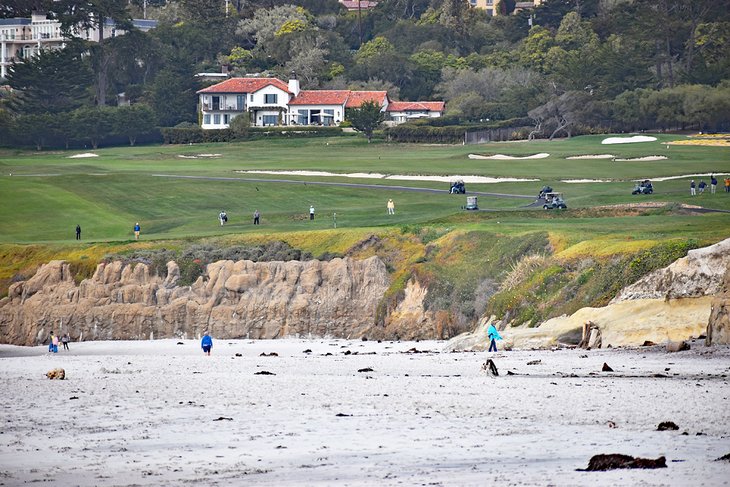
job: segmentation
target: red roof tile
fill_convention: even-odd
[[[389,103],[387,110],[389,112],[416,111],[434,111],[443,112],[446,104],[442,101],[427,101],[421,102],[393,101]]]
[[[232,78],[198,91],[197,93],[254,93],[267,86],[272,85],[288,93],[288,84],[276,78]]]
[[[351,92],[348,90],[313,90],[305,91],[303,90],[293,99],[289,103],[289,105],[343,105],[347,100]]]
[[[373,101],[382,106],[387,98],[387,91],[351,91],[347,101],[346,108],[357,108],[367,101]]]

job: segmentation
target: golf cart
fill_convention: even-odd
[[[644,180],[637,183],[632,191],[632,195],[643,194],[653,194],[653,187],[652,183],[648,180]]]
[[[458,180],[451,182],[449,193],[452,194],[464,194],[466,193],[465,186],[463,180]]]
[[[477,197],[478,196],[468,196],[466,205],[463,209],[470,210],[478,210]]]
[[[548,192],[544,194],[545,202],[543,205],[543,209],[547,210],[550,209],[566,209],[567,207],[563,198],[563,193]]]

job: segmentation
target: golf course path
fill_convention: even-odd
[[[348,187],[362,189],[374,189],[438,193],[449,193],[449,191],[440,189],[419,187],[399,186],[356,183],[330,182],[316,181],[308,181],[281,179],[238,178],[234,177],[194,176],[163,174],[152,174],[153,177],[184,179],[193,179],[219,181],[231,181],[261,183],[273,183],[296,184],[325,186]],[[535,196],[486,192],[476,192],[470,191],[466,194],[475,195],[508,198],[529,199],[534,201]]]

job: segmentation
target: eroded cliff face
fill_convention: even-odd
[[[271,338],[289,336],[327,336],[357,338],[373,330],[377,306],[389,284],[388,274],[382,261],[375,256],[364,260],[344,259],[281,262],[221,261],[208,265],[206,274],[190,286],[178,286],[180,272],[176,263],[168,262],[168,274],[165,279],[152,275],[145,264],[125,265],[120,262],[99,265],[93,277],[76,284],[65,261],[53,261],[41,267],[30,280],[12,284],[7,297],[0,300],[0,333],[4,342],[20,345],[34,345],[46,339],[50,331],[70,334],[74,340],[94,340],[196,337],[207,329],[217,338]]]
[[[730,268],[729,266],[724,276],[724,283],[722,291],[713,300],[711,304],[711,310],[707,328],[707,334],[706,341],[707,345],[720,344],[730,344]]]

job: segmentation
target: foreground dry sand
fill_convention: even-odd
[[[71,343],[71,351],[49,356],[44,347],[26,348],[0,345],[1,418],[0,445],[0,486],[39,482],[49,485],[157,486],[202,485],[672,485],[730,485],[730,463],[714,460],[730,452],[730,349],[693,344],[691,351],[668,354],[660,349],[582,351],[578,350],[501,352],[492,355],[502,375],[492,378],[481,371],[485,353],[440,353],[443,342],[391,343],[289,339],[273,341],[216,341],[212,357],[203,356],[197,341],[107,342]],[[667,456],[668,469],[583,472],[592,454],[619,453],[645,457]],[[49,381],[43,375],[53,367],[64,367],[69,380]],[[675,421],[680,431],[655,431],[661,421]],[[616,372],[600,372],[604,361]]]

